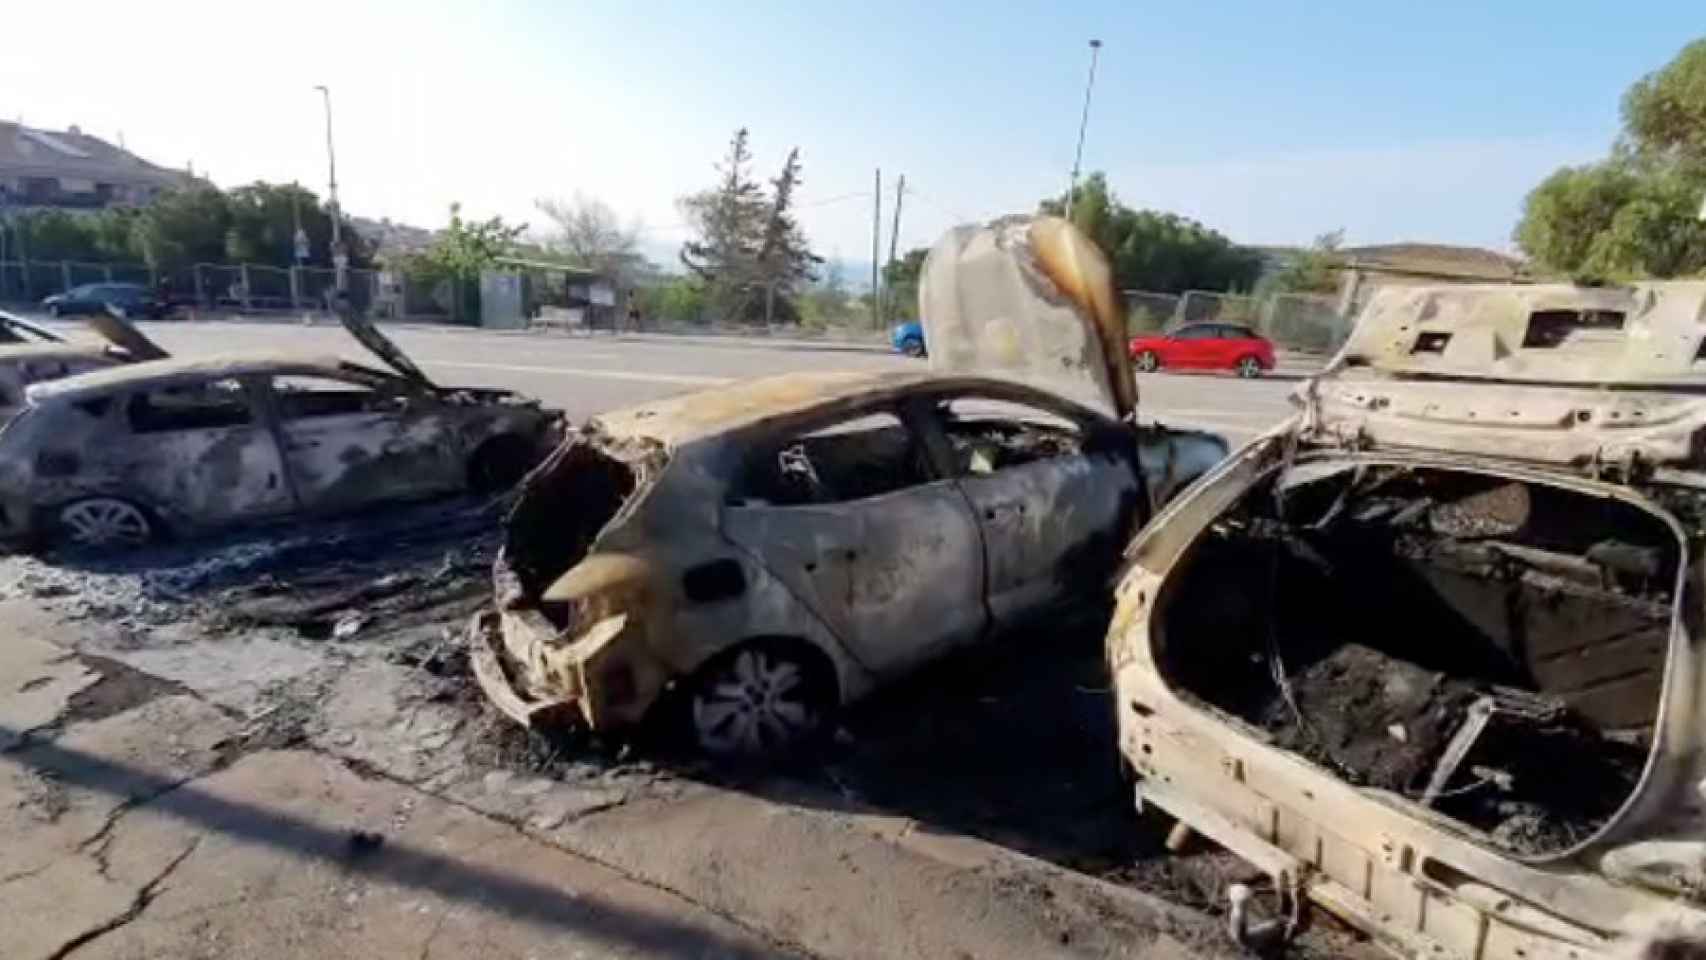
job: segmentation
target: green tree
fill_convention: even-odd
[[[59,210],[38,210],[22,214],[15,223],[17,242],[30,260],[81,260],[86,261],[100,259],[97,241],[90,218]]]
[[[791,151],[768,193],[752,175],[748,130],[736,130],[723,161],[716,165],[720,175],[717,186],[682,198],[677,202],[697,238],[684,244],[679,257],[691,274],[703,282],[710,309],[721,318],[751,323],[771,316],[767,306],[774,297],[774,319],[785,324],[798,318],[794,297],[814,279],[820,259],[811,250],[793,215],[794,192],[801,182],[798,148]]]
[[[1343,244],[1344,231],[1340,229],[1318,236],[1309,248],[1299,251],[1279,270],[1259,284],[1261,293],[1332,293],[1339,285],[1337,270],[1341,262],[1339,251]]]
[[[911,317],[918,309],[919,282],[924,262],[930,248],[920,247],[909,250],[900,258],[885,264],[882,271],[882,279],[888,306],[889,319]]]
[[[1521,247],[1543,266],[1586,282],[1671,277],[1706,272],[1706,225],[1698,219],[1706,192],[1706,38],[1689,43],[1668,65],[1636,82],[1623,97],[1624,136],[1604,162],[1557,170],[1528,194],[1514,236]]]
[[[623,227],[610,205],[576,192],[572,200],[540,199],[535,202],[536,207],[555,227],[544,239],[546,251],[559,257],[567,264],[603,273],[621,287],[627,287],[651,272],[653,267],[638,250],[640,228],[637,223]]]
[[[450,221],[448,227],[438,235],[434,245],[423,253],[409,259],[403,268],[413,281],[430,287],[447,280],[452,286],[451,316],[455,322],[468,322],[479,315],[479,280],[481,272],[494,264],[497,259],[511,254],[526,225],[508,225],[500,215],[481,221],[467,221],[462,218],[460,203],[450,205]]]
[[[225,259],[231,262],[287,267],[295,263],[294,237],[298,221],[309,242],[308,264],[326,267],[332,266],[331,235],[331,216],[313,192],[297,185],[257,182],[229,191],[225,196],[228,212],[228,225],[224,239]],[[361,267],[369,264],[371,256],[368,246],[346,218],[340,225],[340,233],[352,266]]]
[[[231,223],[230,211],[222,193],[212,187],[198,187],[161,195],[141,212],[134,228],[135,246],[150,265],[163,268],[178,268],[201,262],[219,263],[224,260],[227,234]]]
[[[1100,246],[1111,262],[1116,283],[1120,288],[1175,293],[1191,290],[1226,291],[1251,289],[1261,271],[1261,258],[1254,250],[1237,245],[1221,234],[1189,218],[1152,210],[1134,210],[1124,205],[1110,189],[1104,174],[1096,171],[1087,177],[1075,194],[1071,220]],[[1066,198],[1042,200],[1040,210],[1055,215],[1064,215]]]

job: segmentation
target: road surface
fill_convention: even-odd
[[[538,397],[578,421],[604,411],[756,376],[806,370],[918,369],[924,362],[860,344],[810,343],[748,338],[641,336],[498,332],[399,325],[384,328],[432,378],[446,384],[505,387]],[[1293,377],[1243,381],[1224,374],[1140,374],[1140,409],[1143,419],[1218,431],[1237,444],[1276,423],[1291,412],[1288,396],[1297,383]],[[371,366],[375,361],[340,328],[329,323],[173,322],[139,324],[145,332],[174,354],[191,355],[262,350],[282,350],[336,354]],[[76,335],[82,335],[75,324],[65,324]]]

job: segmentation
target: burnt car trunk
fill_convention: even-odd
[[[1603,831],[1634,792],[1648,761],[1666,665],[1682,551],[1675,529],[1655,509],[1565,486],[1457,469],[1326,460],[1275,472],[1217,519],[1157,605],[1158,665],[1173,688],[1256,729],[1274,745],[1297,753],[1350,784],[1404,797],[1519,858],[1537,859],[1564,854]]]

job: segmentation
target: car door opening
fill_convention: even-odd
[[[1530,859],[1561,855],[1604,831],[1634,792],[1651,752],[1675,611],[1681,544],[1657,508],[1555,485],[1458,470],[1327,461],[1275,472],[1217,519],[1192,549],[1183,576],[1156,602],[1156,656],[1164,679],[1191,702],[1240,718],[1252,733],[1353,785],[1403,798],[1493,846]]]

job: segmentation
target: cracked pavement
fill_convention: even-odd
[[[488,505],[453,500],[360,519],[160,548],[123,561],[0,557],[0,678],[0,940],[10,958],[155,957],[756,956],[1195,957],[1227,954],[1213,916],[1153,896],[1118,872],[1144,849],[1100,733],[1095,637],[1048,684],[1065,692],[1059,716],[1039,725],[1030,694],[1000,686],[1011,669],[987,656],[968,689],[945,696],[931,676],[855,715],[834,754],[783,772],[729,771],[585,737],[548,740],[518,730],[488,708],[468,678],[458,628],[488,596]],[[929,770],[931,745],[957,755],[945,770]]]

